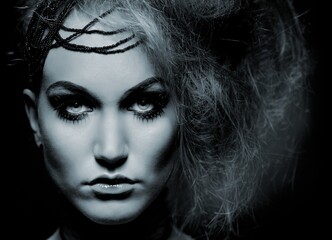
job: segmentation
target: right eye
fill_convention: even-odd
[[[67,121],[76,122],[82,120],[86,118],[89,112],[92,112],[94,108],[83,102],[79,100],[70,100],[72,101],[67,101],[61,104],[56,110],[59,117]]]
[[[70,94],[61,94],[57,95],[49,96],[49,101],[59,117],[61,119],[66,121],[75,122],[85,119],[88,115],[91,112],[95,109],[95,105],[90,101],[84,97]]]
[[[65,108],[65,112],[66,111],[70,114],[78,115],[82,114],[86,112],[90,112],[92,109],[86,106],[78,101],[74,101],[76,102],[69,103]]]

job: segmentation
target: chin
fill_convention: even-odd
[[[78,206],[79,209],[87,218],[96,223],[104,225],[116,225],[125,224],[133,221],[143,212],[145,208],[145,204],[140,204],[133,202],[115,200],[113,201],[95,201]]]
[[[123,212],[124,213],[118,214],[112,214],[112,215],[100,213],[101,214],[95,213],[87,216],[90,220],[98,224],[105,225],[118,225],[125,224],[131,222],[135,220],[139,214],[135,214]]]

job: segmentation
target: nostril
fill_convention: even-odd
[[[113,169],[123,164],[126,160],[128,156],[128,146],[126,140],[125,132],[123,130],[123,124],[120,120],[118,113],[114,113],[113,111],[107,111],[105,110],[99,119],[100,121],[97,128],[95,128],[95,132],[94,139],[92,143],[92,148],[95,160],[99,164],[105,167]]]
[[[111,158],[103,156],[95,156],[97,163],[106,168],[113,169],[118,167],[124,164],[126,161],[128,157],[127,155],[118,155],[120,156],[113,157]]]

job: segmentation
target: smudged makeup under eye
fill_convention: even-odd
[[[55,86],[50,88],[46,93],[50,104],[56,112],[59,118],[65,121],[74,122],[78,122],[86,118],[95,111],[97,111],[103,107],[102,103],[95,97],[81,87],[76,88],[75,85],[66,82],[63,86],[57,82]],[[118,107],[119,111],[126,111],[131,113],[140,120],[153,120],[160,116],[164,113],[164,109],[167,105],[169,101],[169,94],[163,88],[153,89],[139,88],[123,96],[118,103]],[[64,88],[64,86],[71,86],[68,88]]]
[[[160,116],[164,113],[164,109],[167,105],[169,101],[169,97],[166,91],[162,90],[158,91],[146,91],[140,92],[131,96],[129,96],[120,103],[120,108],[125,109],[134,113],[134,115],[140,119],[145,120],[152,120]]]
[[[97,106],[91,101],[90,101],[85,97],[78,94],[73,94],[69,93],[65,94],[61,93],[63,94],[53,94],[48,96],[49,101],[51,105],[56,112],[59,117],[63,120],[74,122],[77,122],[86,118],[90,112],[94,111],[94,110]]]

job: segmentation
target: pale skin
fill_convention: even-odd
[[[108,55],[68,51],[62,47],[50,50],[45,62],[40,93],[36,93],[28,89],[24,90],[27,114],[37,145],[43,147],[45,165],[51,177],[62,192],[77,209],[88,218],[97,223],[111,225],[122,224],[132,221],[144,211],[165,187],[172,172],[175,157],[174,145],[177,128],[176,108],[159,76],[156,76],[153,66],[140,46],[120,54]],[[93,43],[100,45],[111,44],[118,41],[119,36],[97,39],[88,35],[76,40],[85,45]],[[92,181],[99,178],[112,179],[120,175],[134,181],[128,185],[101,183],[93,186]],[[82,20],[79,15],[68,15],[66,23],[76,27]],[[144,88],[138,88],[145,84]]]

